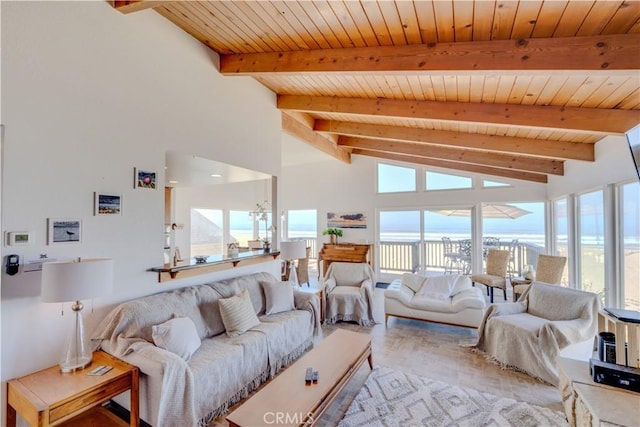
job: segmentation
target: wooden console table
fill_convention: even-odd
[[[340,262],[369,263],[373,269],[374,252],[374,248],[373,244],[340,243],[334,244],[324,243],[322,248],[318,256],[318,265],[322,260],[322,268],[318,268],[320,274],[324,276],[328,268],[332,262]]]
[[[640,419],[640,394],[620,388],[594,382],[591,377],[588,362],[559,357],[557,361],[559,374],[559,388],[566,416],[571,426],[599,426],[603,425],[632,426],[637,426]]]

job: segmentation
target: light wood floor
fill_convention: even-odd
[[[538,381],[525,374],[509,370],[504,370],[487,360],[481,355],[472,352],[462,345],[474,343],[477,338],[477,330],[403,319],[390,318],[386,328],[384,324],[383,289],[376,289],[374,307],[376,320],[381,322],[373,327],[363,327],[350,323],[341,323],[323,327],[323,335],[327,336],[337,328],[342,328],[371,335],[374,366],[385,366],[452,384],[471,388],[549,408],[558,411],[562,411],[560,396],[557,388]],[[319,426],[334,426],[340,421],[349,405],[361,388],[370,371],[366,362],[341,393],[338,398],[319,421]],[[210,427],[228,426],[223,415],[210,423]],[[502,293],[496,293],[496,302],[502,302]]]

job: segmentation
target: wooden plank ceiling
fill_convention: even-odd
[[[220,72],[227,76],[250,75],[279,95],[277,104],[282,113],[283,130],[348,164],[353,154],[546,183],[549,174],[563,175],[565,160],[594,161],[594,144],[608,134],[622,134],[640,123],[640,0],[516,0],[242,1],[142,1],[114,1],[115,8],[125,13],[151,8],[220,54]]]

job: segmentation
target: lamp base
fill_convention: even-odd
[[[71,307],[75,315],[75,324],[74,329],[70,334],[68,342],[59,364],[61,373],[68,373],[78,371],[87,367],[92,362],[92,352],[88,341],[85,336],[82,315],[83,304],[77,300]]]
[[[298,282],[297,271],[293,261],[291,261],[290,267],[290,271],[289,280],[295,288],[300,286]]]
[[[90,356],[86,356],[76,359],[78,360],[73,360],[65,361],[60,363],[60,373],[69,373],[79,371],[84,369],[91,364],[92,358],[91,354]]]

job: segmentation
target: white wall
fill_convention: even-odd
[[[326,212],[363,212],[367,214],[368,220],[367,229],[344,229],[342,241],[355,242],[375,242],[377,233],[377,211],[387,209],[410,209],[450,207],[472,207],[482,202],[516,202],[543,201],[547,199],[546,186],[541,184],[495,177],[483,177],[508,183],[510,187],[480,189],[481,179],[479,175],[443,169],[428,168],[435,171],[473,176],[475,189],[448,191],[420,191],[407,193],[377,194],[377,163],[382,160],[369,157],[354,155],[350,166],[334,159],[312,163],[289,165],[282,168],[282,185],[280,203],[283,210],[304,209],[318,209],[318,220],[319,242],[328,241],[328,237],[322,237],[321,232],[326,226]],[[383,162],[404,166],[415,167],[395,162]],[[419,182],[423,177],[419,172]]]
[[[547,192],[551,200],[568,194],[582,192],[608,184],[637,179],[637,177],[627,141],[625,136],[607,136],[595,144],[595,162],[572,161],[565,162],[565,175],[561,177],[553,177],[549,180]]]
[[[164,181],[165,150],[178,150],[275,175],[280,173],[280,115],[275,106],[275,95],[248,77],[226,78],[217,73],[217,56],[152,10],[126,15],[117,12],[106,2],[2,2],[2,123],[6,125],[2,178],[2,231],[31,231],[34,241],[30,246],[2,247],[2,254],[17,253],[25,260],[36,259],[41,252],[62,260],[74,257],[112,257],[115,262],[115,279],[113,296],[94,301],[95,311],[92,315],[90,302],[85,307],[85,322],[89,331],[119,301],[203,281],[205,277],[159,285],[156,275],[145,270],[163,263],[163,190],[133,189],[133,167],[158,171],[160,184]],[[3,403],[7,380],[56,363],[72,318],[69,306],[61,318],[59,305],[40,302],[39,273],[23,273],[10,277],[2,273],[2,316],[1,368]],[[83,220],[83,240],[81,244],[47,246],[46,241],[46,218],[75,218]],[[93,217],[93,191],[117,192],[123,196],[123,216]],[[279,262],[222,272],[213,277],[228,277],[262,269],[279,273]]]

